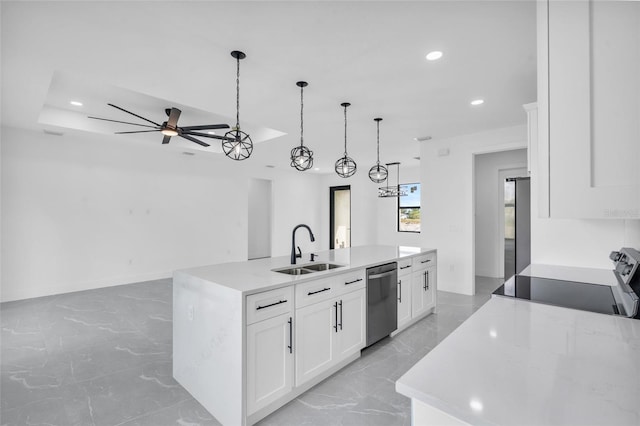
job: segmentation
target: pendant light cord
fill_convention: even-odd
[[[347,156],[347,106],[344,106],[344,110],[345,132],[345,147],[344,154],[346,158]]]
[[[379,157],[379,121],[376,121],[377,125],[377,166],[381,165],[380,164]]]
[[[240,59],[238,56],[237,61],[237,77],[236,81],[237,85],[237,112],[236,116],[237,120],[236,125],[237,130],[241,129],[240,128],[239,121],[239,112],[240,108],[239,95],[239,89],[240,63]]]
[[[303,140],[304,142],[303,135],[303,129],[304,131],[303,122],[303,110],[304,106],[303,99],[303,90],[304,86],[302,86],[300,87],[301,93],[301,114],[300,112],[301,120],[301,142],[300,146],[303,146]]]

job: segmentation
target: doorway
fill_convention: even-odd
[[[351,202],[350,185],[342,186],[330,187],[330,249],[343,248],[347,248],[351,246]]]

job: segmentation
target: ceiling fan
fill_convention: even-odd
[[[225,129],[231,127],[227,124],[196,125],[192,126],[178,127],[177,123],[182,111],[174,107],[165,109],[165,112],[169,119],[160,124],[108,102],[108,105],[129,114],[141,119],[154,125],[141,124],[90,116],[87,118],[126,124],[150,128],[154,130],[127,131],[114,133],[119,134],[128,134],[154,132],[161,132],[164,136],[161,144],[168,144],[172,136],[178,136],[205,147],[211,146],[209,144],[194,137],[195,136],[223,140],[231,140],[230,138],[209,133],[203,133],[198,131],[202,130]]]

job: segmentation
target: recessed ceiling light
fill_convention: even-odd
[[[443,56],[443,52],[439,51],[431,51],[433,52],[429,52],[426,56],[426,59],[430,61],[438,60],[439,59]]]
[[[424,136],[422,137],[415,137],[414,140],[420,142],[431,140],[433,138],[430,136]]]
[[[264,167],[269,168],[275,168],[275,166],[273,165],[267,165]]]
[[[181,153],[184,155],[191,156],[193,156],[195,155],[195,153],[185,151]]]
[[[78,101],[70,101],[70,104],[76,106],[83,106],[83,103]]]
[[[215,135],[216,133],[213,131],[208,131],[207,133],[211,135]]]
[[[321,168],[317,167],[313,169],[316,171],[319,171],[320,169]]]
[[[473,100],[469,103],[473,106],[478,106],[484,103],[484,100],[482,99],[476,99],[474,100]]]

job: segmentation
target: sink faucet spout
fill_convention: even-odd
[[[291,259],[291,264],[296,264],[296,259],[300,257],[301,259],[302,253],[298,247],[298,253],[296,253],[296,242],[295,237],[297,229],[301,227],[306,228],[309,233],[311,242],[315,241],[314,235],[309,226],[305,224],[300,224],[293,228],[292,234],[292,238]]]

